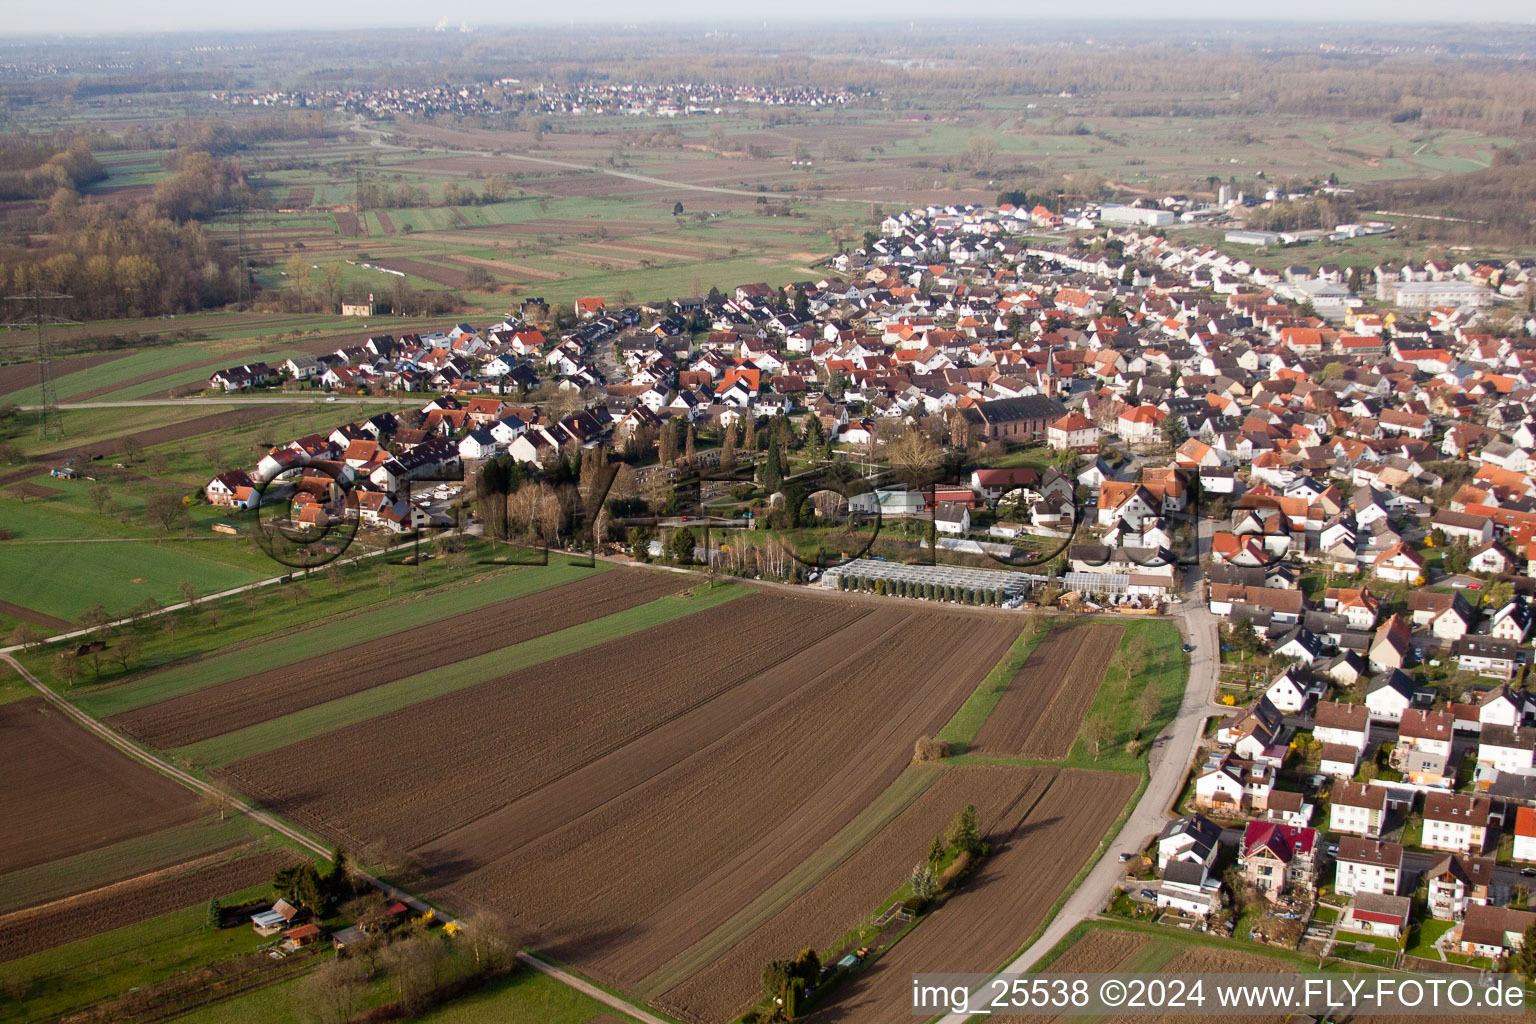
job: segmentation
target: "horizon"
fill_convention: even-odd
[[[16,13],[8,30],[15,36],[74,38],[139,38],[253,30],[276,34],[411,30],[459,34],[460,26],[489,33],[607,24],[617,30],[692,25],[702,30],[717,27],[768,30],[794,24],[864,26],[863,20],[840,11],[826,12],[800,0],[778,7],[773,17],[718,17],[718,10],[698,0],[673,0],[643,12],[605,0],[585,5],[579,13],[553,17],[544,8],[511,15],[504,7],[477,0],[435,10],[392,0],[369,4],[348,0],[317,7],[294,0],[275,0],[260,10],[222,9],[179,0],[154,4],[152,12],[94,0],[78,0]],[[1204,4],[1167,0],[1150,7],[1117,0],[1093,0],[1078,15],[1035,17],[1013,5],[985,0],[962,18],[939,17],[926,6],[907,1],[882,10],[883,26],[900,28],[900,23],[962,25],[986,22],[1016,24],[1077,25],[1112,30],[1130,25],[1199,23],[1207,27],[1314,24],[1403,28],[1461,23],[1536,27],[1536,16],[1521,20],[1501,8],[1450,9],[1424,0],[1338,0],[1301,0],[1283,17],[1272,11],[1212,10]]]

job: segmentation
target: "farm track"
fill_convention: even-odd
[[[626,988],[706,935],[808,856],[888,786],[910,761],[912,740],[948,719],[983,670],[971,674],[965,660],[999,657],[1015,631],[1005,623],[958,622],[945,616],[893,610],[875,613],[824,644],[752,683],[769,691],[752,709],[740,709],[734,692],[701,712],[719,718],[725,729],[643,784],[492,862],[452,888],[454,897],[512,914],[538,945],[557,958],[577,962],[603,982]],[[781,699],[762,699],[781,687]]]
[[[976,805],[983,829],[1002,819],[1011,807],[1032,805],[1046,791],[1058,769],[1046,767],[971,767],[946,768],[940,780],[848,859],[750,935],[654,1002],[658,1009],[686,1021],[709,1024],[732,1019],[759,998],[761,966],[770,959],[781,958],[807,946],[824,951],[906,882],[912,865],[925,860],[932,837],[941,833],[957,811],[968,804]]]
[[[289,850],[227,861],[191,871],[123,883],[0,918],[0,962],[10,961],[26,955],[139,922],[245,888],[270,879],[279,868],[299,862],[299,855]]]
[[[1121,624],[1110,623],[1052,629],[1033,650],[976,736],[973,752],[997,756],[1017,756],[1054,760],[1068,756],[1085,712],[1095,696],[1123,632]]]
[[[1052,905],[1094,851],[1136,787],[1136,776],[1125,773],[1094,772],[1066,769],[1058,775],[1043,797],[1031,808],[1015,807],[1015,814],[997,824],[989,837],[995,851],[966,883],[962,891],[880,959],[849,980],[833,1004],[807,1018],[820,1024],[895,1024],[911,1020],[911,977],[917,972],[982,972],[993,968],[1017,951],[1020,939],[1041,925]]]
[[[6,740],[0,747],[0,773],[6,781],[0,789],[0,814],[8,825],[0,836],[0,873],[7,873],[91,850],[108,844],[190,822],[203,814],[196,796],[167,779],[133,762],[126,755],[106,748],[36,697],[0,705],[0,733]]]
[[[548,633],[634,607],[682,589],[687,581],[671,574],[607,572],[483,608],[452,621],[433,622],[337,650],[322,658],[273,668],[122,713],[107,720],[113,728],[161,750],[180,747],[458,661],[468,659]]]
[[[350,838],[367,837],[407,849],[495,809],[608,752],[750,673],[753,665],[777,657],[776,650],[819,626],[799,601],[776,608],[773,601],[749,595],[731,603],[424,702],[312,740],[341,762],[369,766],[341,777],[287,746],[234,764],[227,769],[236,782],[268,798],[273,806],[313,827]],[[713,675],[688,677],[675,664],[710,663],[710,650],[716,650]],[[752,646],[742,653],[737,644],[749,622],[754,630]],[[669,652],[669,660],[649,659],[639,652],[646,649]]]

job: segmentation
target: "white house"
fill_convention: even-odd
[[[1536,862],[1536,808],[1521,806],[1516,809],[1514,829],[1513,859],[1525,862]]]
[[[1339,840],[1336,861],[1335,890],[1341,894],[1373,893],[1379,895],[1397,895],[1402,882],[1404,847],[1396,843],[1382,842],[1346,835]]]
[[[1424,848],[1475,854],[1481,853],[1485,846],[1489,831],[1489,817],[1493,809],[1489,798],[1471,795],[1429,791],[1425,795],[1422,844]]]
[[[1372,838],[1379,838],[1387,821],[1388,803],[1387,788],[1363,783],[1339,782],[1333,789],[1330,816],[1330,830]]]

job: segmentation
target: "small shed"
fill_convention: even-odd
[[[293,950],[307,946],[319,941],[322,937],[322,932],[318,925],[312,922],[284,931],[282,946],[287,949]]]

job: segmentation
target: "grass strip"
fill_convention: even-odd
[[[427,671],[279,717],[272,720],[173,750],[177,758],[199,765],[225,765],[363,721],[430,699],[711,608],[752,592],[749,588],[728,585],[681,595],[667,595],[649,603],[475,657]]]

